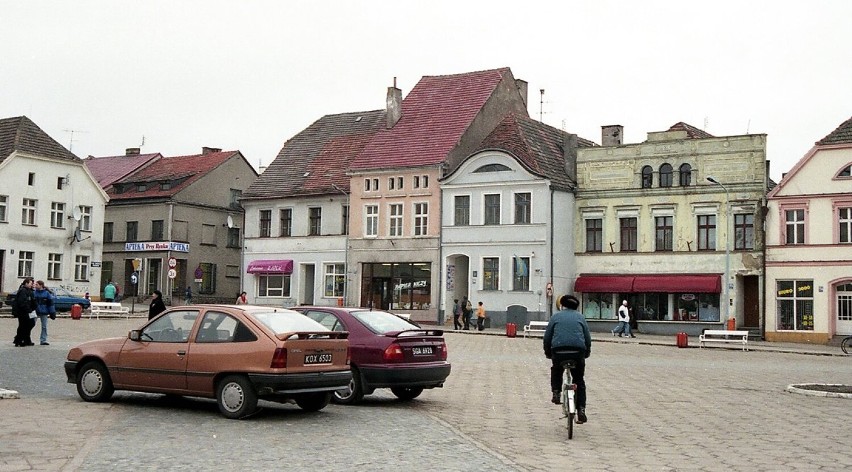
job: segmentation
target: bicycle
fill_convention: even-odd
[[[564,370],[562,390],[562,408],[565,416],[562,418],[567,418],[568,439],[573,439],[573,427],[575,422],[576,414],[575,393],[578,386],[572,382],[571,369],[576,366],[576,361],[572,360],[567,360],[560,363]]]
[[[840,344],[842,351],[846,354],[850,354],[850,351],[852,351],[852,336],[847,336],[841,342],[841,346]]]

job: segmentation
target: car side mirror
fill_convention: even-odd
[[[133,341],[140,341],[141,337],[141,331],[139,330],[131,330],[130,332],[129,330],[128,338]]]

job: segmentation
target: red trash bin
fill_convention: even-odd
[[[517,329],[517,328],[515,323],[507,323],[506,326],[506,336],[510,338],[512,338],[516,337]]]
[[[688,337],[687,333],[682,332],[678,332],[676,336],[676,343],[678,348],[683,348],[688,347]]]
[[[81,319],[82,311],[82,306],[79,304],[73,304],[71,307],[71,318],[77,320]]]

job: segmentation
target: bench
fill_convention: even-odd
[[[699,337],[699,347],[704,348],[704,343],[709,342],[738,343],[742,344],[743,351],[747,351],[747,349],[749,331],[722,330],[705,330]]]
[[[548,321],[530,321],[529,324],[523,326],[524,337],[526,338],[528,334],[537,333],[539,332],[543,334],[548,326]]]
[[[124,316],[129,318],[129,307],[124,307],[121,303],[115,302],[91,302],[90,309],[90,318],[94,316],[97,320],[102,316],[107,317],[116,316]]]

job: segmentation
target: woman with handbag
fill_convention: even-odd
[[[16,294],[13,306],[13,316],[18,319],[18,326],[16,334],[14,338],[14,345],[18,347],[29,346],[33,345],[31,338],[31,331],[35,324],[36,312],[36,305],[33,293],[33,277],[25,277]]]

